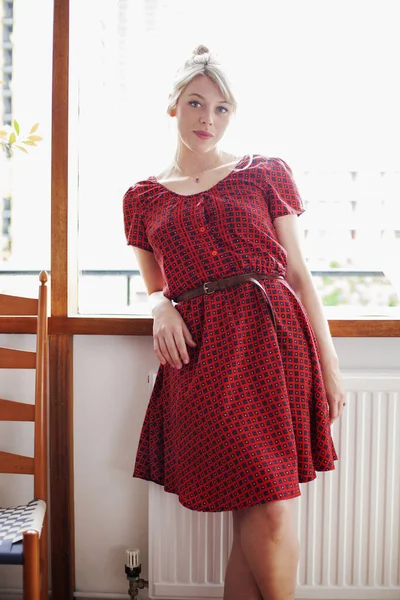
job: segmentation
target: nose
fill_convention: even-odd
[[[204,125],[212,126],[213,122],[211,111],[205,111],[200,117],[200,122]]]

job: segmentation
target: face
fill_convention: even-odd
[[[178,134],[181,142],[191,150],[195,152],[205,153],[214,148],[222,138],[232,116],[232,107],[224,98],[220,88],[207,76],[201,75],[196,77],[187,85],[178,100],[176,108],[170,115],[177,117]]]

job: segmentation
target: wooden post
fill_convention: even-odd
[[[49,354],[50,401],[50,497],[51,501],[50,518],[52,549],[51,553],[52,577],[52,592],[54,600],[72,600],[75,584],[74,525],[73,464],[73,447],[72,342],[72,335],[50,335]],[[53,59],[52,120],[51,241],[51,316],[61,318],[68,318],[68,138],[69,56],[69,16],[70,4],[69,0],[54,0]]]
[[[50,405],[51,409],[50,428],[50,502],[51,535],[52,595],[55,600],[72,600],[75,584],[74,520],[73,442],[73,412],[72,391],[73,383],[72,379],[73,367],[73,337],[68,335],[50,336]]]
[[[23,550],[24,554],[23,577],[23,600],[40,600],[40,557],[39,534],[35,531],[26,531],[23,535]]]

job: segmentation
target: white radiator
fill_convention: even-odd
[[[337,451],[340,459],[334,472],[318,474],[317,481],[302,485],[302,495],[298,502],[297,522],[301,545],[301,555],[298,577],[297,598],[381,600],[400,599],[400,372],[364,372],[343,374],[347,403],[343,417],[332,428]],[[169,599],[187,599],[222,598],[223,579],[232,537],[230,513],[197,513],[181,506],[175,495],[164,492],[161,486],[151,483],[149,490],[149,560],[150,598]],[[154,383],[154,372],[149,380]]]

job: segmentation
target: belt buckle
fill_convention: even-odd
[[[205,294],[210,294],[215,292],[217,290],[208,290],[207,286],[211,284],[213,282],[208,281],[203,284],[203,289]]]

